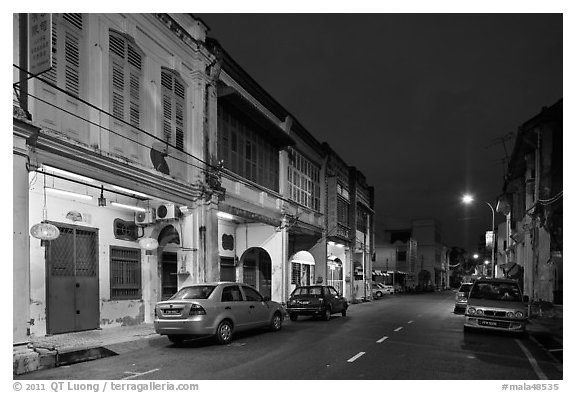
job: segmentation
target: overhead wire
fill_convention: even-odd
[[[70,93],[66,90],[47,80],[36,75],[33,75],[26,70],[13,63],[14,67],[27,73],[32,79],[36,79],[43,83],[72,98],[98,111],[107,115],[111,118],[119,121],[151,138],[164,144],[185,155],[198,161],[206,166],[205,168],[183,160],[170,154],[166,153],[167,156],[186,165],[199,169],[207,175],[216,174],[245,185],[256,188],[261,191],[272,194],[276,198],[288,203],[295,204],[313,210],[313,209],[285,197],[278,192],[258,184],[237,174],[226,168],[214,165],[188,152],[179,150],[176,146],[149,132],[139,127],[133,125],[123,119],[117,117],[87,101]],[[27,92],[28,96],[41,102],[51,106],[63,112],[71,115],[81,120],[105,130],[113,134],[146,148],[152,149],[152,147],[142,142],[137,141],[120,134],[109,128],[103,126],[77,114],[75,114],[32,94]],[[15,89],[19,89],[19,81],[13,84]],[[210,168],[214,172],[209,172]]]

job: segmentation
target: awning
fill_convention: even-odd
[[[382,276],[389,276],[389,274],[385,272],[383,272],[380,270],[373,270],[372,273],[373,275]]]
[[[311,265],[315,265],[315,261],[313,256],[312,255],[312,254],[307,251],[300,251],[293,255],[291,262],[293,263],[297,263]]]
[[[272,144],[280,148],[282,148],[295,145],[295,141],[282,129],[271,119],[233,87],[229,86],[218,86],[218,100],[229,103],[251,119],[253,121],[262,127],[265,132],[264,135]]]

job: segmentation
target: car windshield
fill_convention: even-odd
[[[482,283],[477,283],[473,286],[469,297],[472,299],[483,299],[505,301],[522,302],[522,296],[518,285],[513,283],[493,282],[480,282]]]
[[[293,295],[321,295],[322,291],[322,287],[298,287],[300,288],[296,288],[292,294]]]
[[[170,298],[170,300],[198,299],[207,299],[211,294],[216,287],[212,285],[200,285],[198,286],[192,286],[183,288]]]
[[[466,293],[470,292],[472,285],[473,284],[465,284],[460,287],[459,292],[464,292]]]

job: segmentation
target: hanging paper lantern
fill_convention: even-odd
[[[30,230],[30,233],[34,238],[42,240],[53,240],[59,237],[60,233],[59,229],[55,226],[49,223],[45,222],[41,222],[32,226]]]
[[[147,251],[149,251],[157,249],[159,245],[157,240],[153,238],[146,237],[139,239],[139,244],[141,248]]]

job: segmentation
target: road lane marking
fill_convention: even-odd
[[[129,372],[125,372],[125,374],[133,374],[131,375],[120,379],[125,380],[132,379],[137,377],[149,374],[161,370],[159,369],[154,369],[145,372],[139,373]]]
[[[353,362],[365,354],[365,352],[360,352],[351,358],[346,361],[352,363]]]
[[[381,343],[387,339],[389,338],[386,336],[385,336],[381,338],[377,341],[377,343]]]
[[[394,332],[397,332],[403,329],[403,327],[399,327],[395,329]]]
[[[536,374],[538,375],[539,379],[544,380],[548,380],[547,376],[544,373],[541,369],[536,360],[529,351],[521,342],[520,340],[516,339],[515,340],[520,347],[521,349],[524,353]]]
[[[411,320],[406,323],[411,324],[413,323],[413,320]]]

